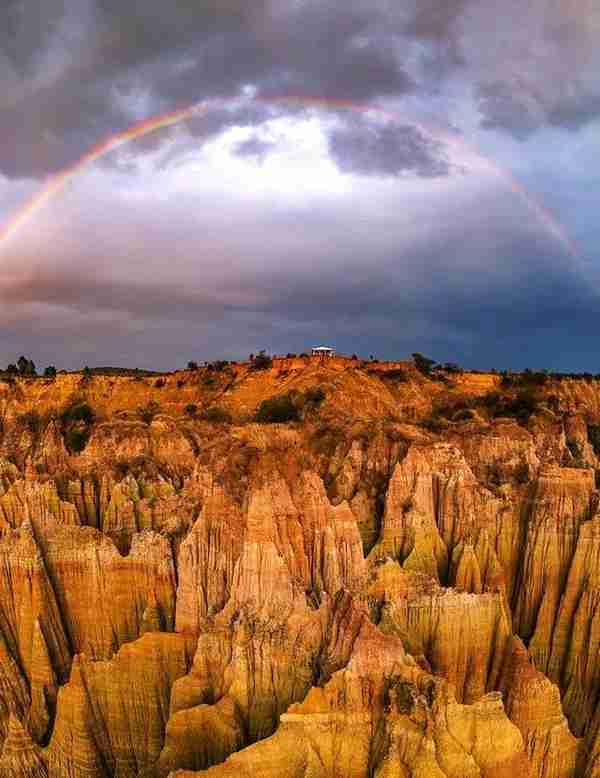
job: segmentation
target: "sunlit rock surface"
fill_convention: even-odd
[[[59,375],[56,380],[20,379],[0,383],[0,778],[161,778],[196,775],[379,778],[597,778],[600,774],[600,526],[594,427],[600,423],[600,384],[552,379],[532,390],[527,415],[509,410],[520,390],[504,386],[497,375],[422,376],[410,364],[287,358],[262,371],[241,363],[153,377]],[[257,423],[254,415],[261,401],[288,394],[299,416],[291,422]],[[68,433],[72,409],[86,406],[78,447]]]

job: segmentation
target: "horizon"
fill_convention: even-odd
[[[251,364],[250,356],[254,356],[262,351],[273,360],[300,359],[312,356],[307,352],[294,353],[290,352],[277,354],[260,349],[244,357],[224,359],[221,355],[207,359],[196,357],[187,361],[196,365],[190,368],[188,364],[177,367],[159,369],[149,366],[129,366],[114,364],[105,364],[99,365],[87,364],[67,369],[51,363],[38,363],[34,358],[35,373],[13,373],[14,377],[27,378],[45,378],[44,373],[45,368],[55,368],[57,375],[70,375],[82,373],[87,369],[100,375],[104,372],[117,371],[124,373],[143,373],[153,376],[171,375],[181,372],[191,372],[208,368],[217,363],[223,362],[227,365],[246,365]],[[457,369],[459,373],[465,373],[501,375],[517,375],[525,373],[546,374],[550,377],[557,376],[571,377],[575,376],[600,378],[600,370],[596,372],[587,370],[554,370],[541,366],[530,366],[523,368],[499,367],[480,367],[464,365],[447,359],[433,360],[432,369],[443,371],[449,366]],[[372,363],[385,365],[401,363],[414,365],[413,354],[383,358],[376,355],[347,354],[336,351],[335,356],[326,359],[353,360],[356,355],[356,362],[364,364]],[[14,359],[5,366],[0,365],[0,374],[10,373],[9,367],[16,366],[18,360]],[[312,357],[313,361],[320,357]],[[22,356],[29,359],[26,355],[20,354]]]

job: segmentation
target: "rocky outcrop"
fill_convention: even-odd
[[[569,572],[552,631],[547,663],[544,668],[550,678],[559,684],[564,694],[563,701],[575,733],[582,734],[593,718],[596,702],[600,693],[600,671],[598,664],[600,645],[600,612],[598,608],[600,601],[600,517],[596,516],[593,520],[581,525],[577,547]]]
[[[562,710],[559,688],[534,668],[521,641],[513,637],[507,659],[503,668],[502,686],[504,693],[506,711],[511,720],[519,729],[524,739],[525,749],[534,769],[532,774],[546,778],[575,778],[584,745],[573,736]]]
[[[40,748],[35,745],[25,727],[15,714],[11,714],[9,718],[7,735],[0,756],[0,778],[48,778],[47,768]]]
[[[146,630],[148,609],[155,611],[158,626],[164,630],[172,630],[174,626],[176,577],[170,544],[166,538],[150,531],[137,534],[133,539],[131,551],[123,558],[112,541],[93,528],[60,526],[41,537],[40,541],[46,566],[64,619],[65,626],[73,653],[83,653],[94,659],[107,659],[122,645],[139,637]]]
[[[499,594],[473,594],[459,593],[452,590],[439,590],[433,593],[397,598],[386,604],[382,610],[380,626],[383,631],[399,635],[406,649],[414,656],[421,659],[432,672],[445,678],[458,702],[474,702],[499,686],[499,679],[511,633],[509,617],[505,609],[503,597]]]
[[[547,666],[554,623],[576,546],[581,524],[590,518],[592,492],[595,488],[593,471],[585,469],[573,469],[548,466],[541,473],[532,489],[523,557],[522,575],[515,602],[514,614],[516,630],[524,639],[531,642],[530,648],[537,666],[544,670]]]
[[[190,667],[195,643],[193,639],[176,635],[148,634],[122,648],[112,660],[95,662],[82,655],[75,657],[69,682],[59,691],[55,728],[45,755],[50,775],[64,775],[70,778],[101,778],[112,775],[133,777],[156,762],[163,746],[171,689],[175,681],[186,674]]]
[[[435,776],[504,776],[510,770],[522,775],[530,775],[530,767],[519,731],[506,717],[499,695],[490,695],[471,706],[458,705],[443,683],[421,670],[405,655],[397,638],[383,636],[366,623],[355,643],[352,655],[345,669],[336,672],[323,688],[313,688],[302,703],[291,706],[273,737],[238,753],[208,772],[208,776],[270,776],[285,775],[302,777],[317,774],[364,777],[368,775]],[[188,778],[198,773],[182,771],[171,775]],[[492,736],[496,747],[491,751],[487,745]]]

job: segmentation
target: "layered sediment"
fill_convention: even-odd
[[[259,370],[240,364],[152,377],[63,375],[54,380],[12,379],[0,385],[0,778],[189,778],[196,775],[379,778],[593,778],[600,775],[600,522],[593,429],[600,421],[600,385],[574,381],[550,381],[532,391],[527,414],[512,412],[516,392],[494,375],[423,376],[410,365],[297,358]],[[258,423],[253,415],[261,402],[285,394],[297,410],[290,422]],[[82,433],[78,448],[67,433],[74,423]]]

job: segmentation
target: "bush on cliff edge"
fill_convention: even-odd
[[[299,410],[294,403],[290,395],[279,395],[262,401],[256,413],[256,421],[260,423],[284,423],[294,421],[298,421],[300,417]]]

